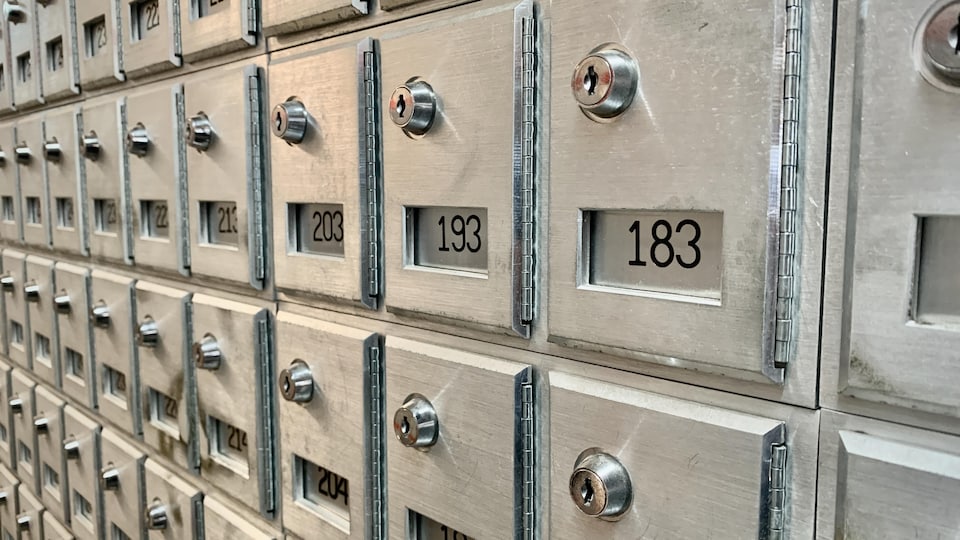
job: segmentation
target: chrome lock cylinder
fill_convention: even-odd
[[[314,380],[310,369],[306,362],[298,359],[293,361],[289,366],[281,371],[278,380],[278,384],[283,398],[288,401],[300,403],[305,403],[311,401],[314,391]]]
[[[394,124],[403,129],[406,133],[417,136],[424,135],[430,130],[434,123],[438,108],[438,99],[433,89],[428,83],[418,80],[413,80],[396,88],[391,96],[388,106],[389,115]]]
[[[212,143],[214,138],[214,132],[212,124],[208,117],[205,113],[201,112],[187,120],[185,128],[185,138],[188,145],[194,148],[199,152],[207,151]]]
[[[934,12],[928,14],[917,33],[918,47],[924,65],[922,70],[927,78],[934,77],[935,81],[954,89],[960,90],[960,0],[940,5]]]
[[[602,519],[611,519],[619,517],[628,510],[632,502],[632,484],[629,474],[621,462],[611,455],[596,449],[592,449],[582,452],[577,460],[569,482],[569,492],[577,508],[586,515]]]
[[[195,364],[198,369],[211,370],[218,370],[223,360],[223,355],[216,338],[213,335],[207,334],[198,342],[194,343],[193,348]]]
[[[394,432],[397,438],[404,446],[421,449],[427,449],[436,444],[439,434],[439,422],[436,410],[427,398],[419,394],[411,394],[406,398],[404,403],[395,413],[393,421]]]
[[[308,125],[308,113],[303,103],[295,98],[288,98],[288,100],[275,106],[271,115],[271,129],[274,135],[290,144],[298,144],[302,142],[306,134]]]
[[[145,127],[142,123],[138,123],[126,134],[126,147],[129,153],[142,158],[148,154],[150,146],[150,139]]]
[[[612,45],[604,45],[595,49],[575,66],[571,82],[572,92],[582,111],[590,118],[598,121],[612,119],[624,113],[631,105],[637,92],[639,81],[638,65],[628,53]]]

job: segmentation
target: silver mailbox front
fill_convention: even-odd
[[[249,515],[238,511],[233,505],[223,503],[219,500],[209,496],[205,496],[203,502],[204,539],[209,540],[279,540],[283,535],[249,520]]]
[[[519,538],[525,536],[534,524],[523,518],[533,512],[533,491],[527,483],[533,473],[533,418],[534,412],[532,368],[523,364],[393,337],[386,337],[386,414],[393,424],[385,426],[389,530],[386,537],[424,540],[437,537],[438,530],[445,530],[459,538]]]
[[[65,402],[43,386],[38,386],[35,391],[35,413],[31,423],[37,440],[37,457],[41,500],[48,511],[52,513],[58,520],[63,521],[70,515],[66,514],[69,479],[66,474],[64,455],[62,451],[64,436],[64,422],[63,411]]]
[[[262,27],[265,35],[272,35],[295,32],[341,21],[352,19],[367,14],[369,7],[369,0],[319,0],[308,4],[295,0],[262,0]]]
[[[368,153],[379,156],[379,123],[376,79],[377,69],[375,42],[368,39],[359,43],[349,42],[305,56],[299,55],[270,64],[270,101],[271,159],[274,225],[272,238],[276,256],[276,284],[279,289],[296,294],[317,295],[377,308],[382,297],[381,187],[379,159],[368,159]],[[332,94],[343,98],[330,100]]]
[[[282,312],[278,317],[277,340],[279,410],[283,506],[283,520],[286,529],[304,539],[319,534],[325,538],[387,538],[382,512],[375,511],[383,502],[383,465],[375,458],[382,455],[384,431],[383,414],[383,359],[381,337],[374,333]]]
[[[12,372],[10,396],[7,403],[12,419],[14,437],[12,440],[15,450],[16,465],[15,469],[18,477],[22,481],[24,486],[34,493],[38,492],[38,479],[37,450],[35,432],[33,428],[33,419],[35,412],[35,403],[34,392],[37,385],[24,371],[16,369]]]
[[[70,97],[79,93],[79,52],[77,46],[75,29],[76,19],[75,0],[37,1],[37,15],[39,58],[38,71],[41,75],[44,98],[48,101]]]
[[[91,344],[91,335],[94,327],[90,312],[90,269],[62,262],[57,262],[55,269],[55,277],[56,289],[53,293],[53,302],[58,321],[61,390],[66,394],[81,404],[93,409],[97,409],[97,368]],[[115,351],[107,350],[106,355],[115,354]]]
[[[14,101],[20,109],[42,104],[41,68],[36,21],[37,0],[19,0],[15,3],[8,3],[4,11],[5,27],[9,42],[12,67]]]
[[[533,285],[532,146],[534,105],[531,73],[525,72],[536,52],[532,47],[533,5],[526,1],[451,19],[437,17],[433,22],[385,36],[381,42],[384,179],[385,277],[392,290],[385,302],[389,311],[440,319],[528,337],[533,316]],[[459,43],[440,53],[437,43]]]
[[[24,369],[32,369],[32,345],[29,320],[27,314],[27,304],[23,287],[26,280],[26,254],[9,249],[4,249],[3,254],[3,276],[4,282],[1,286],[4,294],[4,302],[6,313],[6,328],[5,332],[8,342],[8,352],[10,360]]]
[[[76,32],[78,43],[81,85],[85,91],[125,80],[122,58],[122,43],[118,42],[120,21],[120,2],[116,0],[78,0],[76,4]]]
[[[82,160],[81,167],[86,195],[85,203],[90,253],[92,257],[122,262],[128,261],[131,257],[130,234],[130,218],[128,210],[129,187],[122,145],[122,119],[126,113],[126,98],[111,97],[85,101],[82,110],[80,132]]]
[[[257,44],[260,2],[253,0],[231,0],[225,1],[191,0],[181,4],[180,11],[180,29],[182,40],[182,52],[184,61],[191,62],[227,53]]]
[[[180,0],[119,0],[123,54],[123,68],[127,77],[134,78],[142,77],[178,67],[182,64],[180,34]]]
[[[187,482],[176,473],[149,458],[145,465],[146,506],[143,510],[147,529],[147,538],[154,539],[174,540],[203,537],[203,493],[195,486]]]
[[[144,464],[146,457],[142,452],[109,429],[103,429],[101,436],[102,467],[98,473],[99,484],[103,494],[104,530],[106,537],[114,539],[141,539],[145,538],[144,525],[145,492],[144,481]]]
[[[44,157],[50,209],[49,215],[51,242],[55,249],[70,253],[84,255],[88,254],[87,241],[86,203],[83,199],[85,191],[80,170],[82,158],[77,140],[80,124],[79,109],[74,106],[68,106],[46,113],[44,117],[41,149]]]
[[[134,327],[134,279],[100,270],[94,270],[91,275],[91,301],[90,324],[92,328],[92,349],[95,353],[98,370],[93,378],[97,383],[95,387],[100,414],[138,439],[142,432],[139,384],[139,375]]]
[[[18,540],[46,540],[43,534],[43,517],[46,511],[41,501],[21,483],[18,488],[19,506],[19,512],[16,518],[16,525],[19,532]]]
[[[62,446],[66,463],[65,473],[69,490],[67,506],[71,528],[79,540],[97,540],[103,537],[103,493],[100,486],[101,457],[100,434],[102,426],[75,407],[68,405],[64,409],[64,435]]]
[[[32,354],[32,371],[43,381],[57,388],[61,387],[60,376],[59,337],[57,316],[54,307],[54,297],[56,293],[54,277],[54,264],[52,260],[29,254],[26,259],[26,270],[25,281],[22,287],[30,323],[30,336]]]
[[[46,164],[43,151],[42,121],[38,114],[28,117],[19,119],[16,128],[16,138],[17,142],[14,152],[19,171],[22,215],[24,220],[23,227],[23,238],[25,243],[33,247],[46,248],[50,245],[50,229],[51,215],[45,179]]]
[[[19,168],[16,159],[16,145],[17,147],[15,124],[11,123],[0,124],[0,178],[0,236],[8,244],[18,243],[22,238],[22,230],[23,222],[21,208],[21,197],[19,177]]]

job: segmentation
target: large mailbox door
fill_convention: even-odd
[[[124,262],[131,257],[130,234],[130,219],[128,211],[129,185],[121,142],[123,138],[121,120],[126,115],[126,98],[111,96],[105,99],[85,102],[83,106],[80,137],[91,143],[91,152],[84,152],[82,163],[83,180],[86,191],[87,225],[90,253],[92,257]]]
[[[195,366],[200,429],[200,443],[201,474],[209,482],[237,498],[249,508],[271,519],[276,511],[275,442],[272,393],[274,376],[271,350],[272,340],[270,310],[260,307],[198,294],[193,297],[193,324],[195,331],[191,357]]]
[[[775,471],[784,472],[786,449],[785,427],[782,421],[750,415],[553,371],[550,375],[551,529],[576,538],[695,538],[703,536],[706,522],[717,537],[765,538],[784,527],[769,513],[771,490],[783,488],[770,480]],[[603,476],[574,475],[574,470],[600,471],[599,467],[591,468],[589,458],[602,454],[617,461],[630,479],[632,499],[618,516],[609,516],[610,521],[586,514],[579,506],[599,501],[600,493],[615,494],[614,483]],[[597,478],[604,480],[605,492],[593,489]],[[616,497],[609,495],[607,510],[612,507]]]
[[[10,360],[21,367],[27,369],[32,369],[32,344],[27,308],[23,286],[26,280],[26,254],[9,249],[4,249],[3,254],[3,276],[11,284],[3,286],[4,300],[6,315],[6,334],[8,342],[8,353]]]
[[[18,535],[16,523],[16,518],[19,511],[19,502],[17,494],[19,488],[20,482],[14,473],[5,466],[0,466],[0,491],[6,494],[6,503],[0,506],[0,531],[2,531],[4,540],[17,539]]]
[[[521,538],[532,524],[522,517],[533,511],[533,492],[523,486],[532,473],[532,425],[534,412],[532,370],[529,366],[504,360],[392,337],[386,338],[386,414],[394,420],[385,430],[387,459],[389,538],[436,539],[437,529],[455,531],[469,538]],[[399,438],[407,432],[426,439],[429,415],[411,415],[423,407],[434,412],[436,434],[434,446],[406,447]],[[425,419],[424,431],[412,429],[409,417]],[[412,413],[403,417],[401,407]]]
[[[46,162],[43,155],[43,139],[41,118],[35,114],[27,119],[18,120],[16,131],[17,144],[14,150],[18,166],[22,200],[21,205],[24,220],[23,233],[24,242],[31,246],[45,248],[50,246],[50,229],[51,215],[49,205],[49,195],[45,181]]]
[[[16,5],[9,6],[9,14],[5,8],[5,28],[8,34],[13,72],[13,84],[14,102],[21,108],[42,104],[43,100],[41,84],[41,69],[36,20],[36,0],[19,0]]]
[[[16,464],[16,460],[12,451],[15,447],[13,441],[13,434],[12,413],[7,405],[11,395],[11,378],[13,368],[6,362],[0,360],[0,464],[7,467],[15,468]],[[0,522],[2,522],[2,517],[0,517]]]
[[[267,36],[295,32],[354,18],[367,14],[369,9],[369,0],[320,0],[307,4],[294,0],[262,0],[263,33]]]
[[[166,458],[187,469],[194,470],[198,467],[196,390],[190,352],[191,338],[190,309],[191,293],[141,281],[136,284],[136,327],[141,387],[141,402],[143,437],[145,442]]]
[[[7,244],[18,243],[22,238],[22,226],[21,197],[19,175],[19,169],[16,159],[15,149],[17,145],[15,127],[13,123],[0,124],[0,177],[0,236]]]
[[[69,488],[68,503],[67,509],[72,530],[80,540],[97,540],[103,537],[103,516],[102,493],[100,489],[101,454],[100,441],[101,425],[74,407],[67,405],[64,409],[64,438],[62,443],[66,464],[65,471]]]
[[[12,374],[10,398],[7,403],[12,417],[15,453],[17,463],[15,469],[24,486],[34,493],[38,493],[38,482],[37,449],[35,433],[33,426],[33,419],[35,412],[35,402],[34,393],[37,385],[25,372],[15,369]]]
[[[93,270],[91,277],[91,308],[92,346],[98,370],[93,379],[97,382],[97,402],[100,414],[136,437],[142,434],[139,383],[139,376],[134,329],[134,279],[100,270]]]
[[[56,290],[54,278],[54,261],[29,254],[26,259],[26,280],[22,288],[26,302],[28,316],[30,320],[30,336],[32,352],[32,371],[45,382],[57,388],[61,387],[60,380],[59,336],[57,316],[54,307],[54,298]]]
[[[189,233],[191,274],[232,282],[248,283],[256,289],[263,289],[267,278],[268,254],[265,243],[267,186],[265,180],[262,150],[265,143],[262,121],[263,115],[261,100],[265,79],[263,68],[256,65],[231,65],[191,79],[184,83],[186,106],[187,144],[193,147],[187,150],[186,165],[189,188],[189,220],[194,225]],[[203,128],[213,132],[202,138]]]
[[[143,539],[145,535],[143,519],[145,503],[144,466],[146,457],[140,450],[126,442],[123,438],[109,429],[104,429],[101,434],[102,467],[98,474],[99,484],[103,494],[104,532],[108,538],[119,539]]]
[[[183,195],[186,189],[183,173],[184,153],[183,138],[183,94],[181,85],[164,83],[158,86],[148,87],[128,97],[126,123],[127,156],[131,198],[132,232],[135,264],[188,274],[189,254],[185,236],[188,232],[185,216]]]
[[[384,430],[383,419],[382,348],[380,335],[282,312],[278,317],[278,369],[282,369],[278,382],[281,399],[279,410],[282,462],[283,521],[287,529],[300,537],[307,538],[319,534],[325,538],[387,538],[382,512],[373,512],[382,504],[384,483],[382,464],[375,459],[382,454]],[[307,392],[299,397],[290,393],[290,384],[304,384]]]
[[[64,436],[64,423],[63,410],[66,403],[43,386],[38,386],[35,392],[35,414],[32,421],[37,442],[37,454],[41,499],[48,511],[54,514],[58,520],[64,521],[68,515],[66,509],[68,490],[68,479],[66,473],[64,455],[62,451]]]
[[[76,32],[78,44],[81,84],[85,91],[125,80],[122,58],[122,44],[117,39],[120,35],[119,29],[120,23],[120,0],[78,0],[76,4]]]
[[[43,534],[42,524],[44,515],[46,511],[41,500],[31,492],[21,483],[18,488],[19,506],[19,511],[16,520],[20,540],[46,540]]]
[[[49,217],[52,246],[58,250],[83,255],[88,254],[86,232],[86,206],[83,196],[85,192],[80,171],[82,157],[80,153],[77,138],[79,131],[79,110],[72,105],[44,115],[42,149],[44,156],[50,208]]]
[[[270,105],[274,107],[268,122],[272,131],[271,150],[276,285],[281,290],[354,302],[376,309],[382,296],[380,224],[381,189],[378,159],[368,160],[367,153],[378,155],[379,131],[375,74],[377,70],[376,53],[373,40],[364,40],[358,45],[348,44],[272,63],[270,67]],[[277,115],[281,115],[280,122],[305,121],[305,131],[298,142],[290,126],[283,130],[276,129]],[[339,95],[344,99],[330,100],[330,95]]]
[[[793,341],[798,258],[798,161],[800,9],[799,3],[762,0],[700,4],[673,10],[674,3],[656,0],[623,3],[610,0],[588,3],[565,0],[552,3],[551,33],[568,38],[553,42],[551,80],[555,95],[551,106],[549,339],[571,347],[610,352],[635,359],[762,382],[782,383]]]
[[[0,65],[3,69],[0,72],[0,112],[7,113],[15,110],[15,106],[13,100],[12,66],[10,53],[9,34],[5,31],[6,25],[0,22],[0,28],[5,29],[0,38]]]
[[[177,67],[182,64],[180,36],[180,0],[119,0],[120,7],[121,31],[123,54],[123,68],[127,77],[134,78],[149,75]]]
[[[79,81],[79,53],[76,39],[75,0],[60,0],[37,2],[37,15],[39,55],[38,72],[41,76],[44,98],[48,101],[72,96],[80,92]]]
[[[238,511],[233,505],[227,505],[212,497],[205,496],[203,502],[204,539],[209,540],[279,540],[282,535],[263,526],[249,520],[249,515]]]
[[[90,296],[91,286],[89,269],[57,261],[55,269],[55,280],[54,305],[58,321],[61,386],[63,392],[78,402],[96,410],[97,386],[97,368],[91,344],[91,335],[94,326],[90,313]],[[105,354],[114,354],[109,349]]]
[[[834,134],[835,143],[849,149],[849,155],[838,161],[843,170],[849,170],[846,208],[831,213],[831,224],[846,232],[846,246],[835,248],[845,254],[842,293],[838,285],[833,296],[843,299],[844,335],[837,387],[828,391],[875,403],[886,403],[955,417],[960,416],[960,394],[955,390],[960,374],[957,352],[960,348],[960,292],[955,269],[960,257],[960,187],[955,180],[960,158],[955,149],[956,134],[951,127],[960,121],[960,85],[941,82],[924,66],[925,29],[941,23],[946,15],[948,28],[956,27],[958,13],[954,3],[913,0],[890,5],[869,3],[843,10],[838,35],[851,52],[851,69],[837,70],[838,102],[851,117],[840,120]],[[912,36],[917,32],[913,50],[887,38],[893,34]]]
[[[928,540],[957,537],[960,533],[960,522],[957,518],[960,493],[960,438],[943,435],[824,410],[820,435],[817,529],[819,539],[848,538],[914,538]]]
[[[190,0],[181,4],[180,11],[180,28],[182,40],[182,53],[185,61],[192,62],[214,56],[220,55],[257,44],[260,1],[254,0],[230,0],[226,1]]]
[[[148,538],[152,540],[162,539],[167,540],[174,540],[203,537],[203,502],[203,493],[195,486],[187,482],[177,474],[149,458],[145,465],[146,505],[143,511],[153,517],[163,516],[166,526],[161,528],[151,527],[148,522]]]

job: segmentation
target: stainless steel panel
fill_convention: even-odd
[[[99,414],[136,437],[142,433],[138,366],[134,330],[134,279],[100,270],[92,270],[90,301],[92,306],[105,308],[107,318],[92,321],[92,348],[96,357],[97,372],[94,377]]]
[[[360,119],[366,107],[363,62],[363,54],[375,55],[372,41],[367,40],[356,46],[346,45],[323,50],[308,56],[296,56],[270,65],[270,106],[275,107],[288,101],[292,95],[306,108],[306,134],[300,143],[288,144],[273,136],[270,147],[273,194],[273,243],[276,255],[275,269],[277,287],[283,290],[344,300],[376,309],[380,295],[380,239],[369,237],[369,223],[379,223],[381,188],[377,174],[370,183],[367,166],[360,167],[361,155],[365,153],[366,122]],[[331,241],[313,241],[315,228],[322,228],[324,211],[330,212]],[[273,129],[275,109],[268,122]],[[341,99],[331,100],[330,95],[338,95]],[[376,198],[370,199],[371,189]]]
[[[158,338],[155,346],[138,345],[137,351],[140,373],[143,440],[161,455],[188,470],[195,470],[198,466],[198,452],[196,388],[190,352],[192,331],[190,321],[191,305],[191,293],[141,281],[136,284],[136,326],[151,320],[157,326]]]
[[[103,491],[104,533],[107,537],[115,539],[121,538],[142,539],[146,537],[143,519],[145,500],[144,464],[146,456],[110,429],[104,429],[101,434],[102,469],[98,474],[99,478],[104,473],[117,473],[116,489],[104,489],[104,483],[101,478],[100,485]]]
[[[97,408],[98,369],[91,345],[91,336],[94,326],[91,322],[90,311],[90,298],[91,286],[89,269],[61,262],[57,262],[55,270],[56,291],[52,293],[60,300],[67,299],[68,303],[54,303],[58,321],[59,348],[62,391],[79,403],[93,409]],[[110,355],[120,351],[104,350],[105,355]]]
[[[252,46],[257,44],[259,14],[260,3],[255,0],[186,0],[180,7],[180,26],[182,41],[182,51],[184,60],[190,62]]]
[[[512,538],[520,536],[523,511],[531,507],[524,504],[521,423],[523,393],[532,393],[531,367],[513,362],[388,336],[386,340],[386,409],[388,418],[414,393],[424,396],[435,407],[439,431],[436,445],[424,451],[403,446],[393,432],[400,427],[396,422],[386,428],[389,538],[406,537],[413,513],[425,516],[472,538]]]
[[[60,388],[60,366],[58,322],[53,300],[57,290],[54,278],[54,261],[29,254],[26,259],[26,280],[23,286],[24,290],[34,285],[40,289],[34,300],[26,294],[27,313],[30,320],[30,333],[28,337],[31,341],[32,359],[32,372],[45,382],[55,387]]]
[[[88,254],[87,237],[87,207],[85,199],[86,190],[80,172],[82,157],[80,153],[77,137],[79,130],[79,111],[74,105],[45,114],[42,141],[41,145],[51,145],[51,152],[47,152],[50,157],[44,160],[44,164],[48,190],[50,231],[52,244],[57,250],[84,255]]]
[[[50,512],[45,512],[42,518],[43,534],[43,540],[73,540],[75,537],[68,528],[58,521],[56,519]]]
[[[182,64],[180,36],[180,0],[119,0],[121,25],[121,36],[123,51],[123,68],[127,77],[135,78],[178,67]]]
[[[11,385],[12,367],[6,362],[0,360],[0,463],[5,466],[10,468],[15,469],[16,465],[16,456],[12,452],[16,447],[14,440],[12,413],[8,405],[11,394]],[[2,525],[2,517],[0,517],[0,525]]]
[[[122,57],[122,42],[117,40],[120,35],[120,0],[81,0],[76,3],[76,32],[78,44],[81,86],[87,90],[125,80]]]
[[[15,159],[15,148],[18,142],[15,136],[15,125],[11,123],[0,124],[0,152],[4,158],[0,162],[0,236],[8,244],[19,243],[22,238],[22,232],[23,222],[21,208],[21,198],[19,176],[19,168]]]
[[[41,69],[37,29],[37,3],[33,0],[18,1],[17,6],[11,6],[11,14],[4,13],[7,24],[5,26],[8,34],[12,67],[14,102],[21,108],[42,104],[44,102],[41,81]],[[22,10],[23,17],[14,17],[12,12]]]
[[[32,369],[32,344],[29,320],[27,313],[27,304],[23,290],[23,286],[26,281],[26,254],[6,248],[3,252],[3,263],[4,275],[12,278],[12,288],[3,288],[7,324],[5,334],[8,340],[8,355],[13,362],[23,368]]]
[[[147,517],[148,538],[173,540],[203,537],[203,493],[195,486],[187,482],[175,472],[162,466],[152,459],[147,459],[145,467],[146,503],[145,512],[153,513],[162,508],[165,524],[163,528],[151,528],[149,523],[150,517]]]
[[[382,454],[383,427],[382,347],[380,336],[371,332],[324,322],[281,311],[278,317],[277,342],[278,370],[290,368],[294,362],[301,362],[309,371],[309,402],[281,401],[278,409],[282,454],[283,521],[286,529],[303,538],[319,535],[326,538],[369,538],[388,537],[383,531],[382,512],[371,512],[382,503],[382,494],[376,485],[383,486],[381,466],[372,456]],[[341,489],[320,496],[311,482],[318,467],[343,480]],[[284,379],[280,376],[281,394]]]
[[[184,164],[183,121],[183,93],[181,85],[162,84],[144,89],[127,97],[127,133],[139,126],[146,130],[149,141],[146,153],[141,156],[131,154],[129,146],[126,155],[129,162],[133,244],[136,264],[188,274],[189,254],[185,236],[190,229],[183,206],[186,187],[183,171]],[[164,223],[168,225],[164,235],[158,234]],[[152,208],[147,207],[149,201],[155,201]]]
[[[282,535],[260,524],[250,521],[249,515],[230,505],[222,503],[219,499],[209,496],[205,496],[203,502],[204,539],[209,540],[279,540]]]
[[[67,510],[70,516],[69,520],[73,533],[81,540],[95,540],[103,537],[103,493],[100,486],[101,462],[100,433],[102,428],[98,423],[76,408],[68,405],[64,409],[64,447],[75,445],[75,453],[66,453],[66,474],[69,490]]]
[[[0,466],[0,491],[4,498],[4,504],[0,505],[0,532],[4,540],[9,538],[18,539],[18,532],[16,524],[16,518],[19,511],[19,499],[17,495],[20,483],[15,474],[5,467]]]
[[[41,77],[44,97],[46,101],[68,97],[79,93],[79,62],[80,52],[77,48],[76,19],[76,0],[55,0],[36,3],[39,57],[36,66],[37,72]]]
[[[35,412],[32,422],[37,443],[37,457],[41,500],[48,511],[61,521],[66,521],[69,517],[67,510],[67,504],[69,489],[63,452],[64,428],[63,410],[66,403],[42,385],[35,389]]]
[[[26,244],[36,247],[50,247],[50,228],[51,216],[49,200],[49,193],[45,180],[46,163],[43,157],[43,138],[41,118],[37,115],[18,121],[16,129],[17,151],[26,157],[22,161],[18,159],[19,174],[22,200],[20,204],[23,211],[23,237]]]
[[[308,4],[295,0],[263,0],[261,7],[262,11],[263,31],[265,35],[272,35],[295,32],[354,18],[367,14],[369,9],[369,2],[365,0],[321,0]]]
[[[522,313],[521,193],[516,191],[520,160],[515,161],[515,115],[520,109],[521,65],[519,19],[532,15],[532,6],[525,1],[514,10],[514,4],[486,10],[464,18],[437,21],[426,27],[418,26],[403,33],[385,36],[381,43],[384,170],[386,202],[385,207],[385,278],[392,290],[386,302],[388,311],[445,319],[528,337],[530,318]],[[414,266],[409,249],[407,208],[432,206],[485,208],[488,216],[487,247],[488,268],[486,275]],[[394,90],[416,77],[433,87],[438,105],[432,128],[423,136],[410,135],[391,122],[387,109]],[[461,44],[437,54],[437,42]]]
[[[187,122],[204,115],[212,125],[213,135],[208,148],[201,150],[193,148],[187,150],[186,167],[189,186],[189,218],[192,225],[189,235],[190,253],[190,267],[192,274],[233,282],[248,283],[256,289],[265,288],[268,251],[264,244],[266,217],[266,193],[269,188],[266,184],[261,152],[265,143],[262,122],[263,114],[260,97],[266,80],[261,66],[255,65],[231,65],[190,79],[184,83]],[[239,233],[238,245],[214,244],[208,229],[219,224],[215,216],[200,216],[201,203],[227,200],[236,204],[236,220],[233,226]]]
[[[13,441],[17,463],[15,469],[18,477],[28,489],[35,493],[38,493],[38,474],[37,443],[33,425],[33,418],[35,413],[34,392],[37,384],[22,371],[14,369],[11,379],[10,398],[6,405],[12,416],[13,432]]]
[[[16,521],[19,532],[18,540],[45,540],[43,533],[43,517],[45,510],[41,501],[21,484],[18,489],[19,505],[20,506]]]
[[[122,119],[126,113],[126,99],[112,96],[106,99],[85,102],[82,109],[81,133],[88,136],[94,136],[99,143],[100,150],[96,158],[87,157],[82,160],[83,185],[86,191],[85,204],[88,211],[86,216],[91,256],[116,261],[127,261],[131,256],[130,238],[129,187],[122,145],[124,138]]]
[[[192,302],[194,335],[192,360],[195,368],[200,428],[200,464],[202,477],[254,510],[271,519],[277,509],[275,471],[275,439],[272,392],[274,377],[270,309],[197,294]],[[204,364],[200,347],[205,344],[210,344],[210,352],[216,363]]]
[[[953,437],[824,410],[821,424],[817,520],[817,538],[908,538],[932,539],[956,537],[960,532],[956,503],[960,494],[960,439]]]
[[[13,80],[12,75],[13,71],[10,53],[9,35],[5,30],[0,37],[0,71],[0,112],[5,113],[16,110],[13,100]],[[6,25],[4,21],[0,26],[5,29]]]

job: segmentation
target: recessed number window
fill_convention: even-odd
[[[226,422],[213,417],[208,417],[208,431],[214,435],[209,438],[209,450],[210,454],[237,464],[245,470],[248,466],[248,435],[245,431]]]
[[[298,456],[294,456],[294,467],[299,479],[299,489],[295,496],[325,510],[335,516],[335,521],[340,521],[339,525],[349,527],[349,484],[348,480],[324,467],[311,462]]]
[[[178,412],[178,401],[150,387],[149,392],[149,416],[151,423],[170,431],[179,435]]]
[[[78,383],[83,384],[85,379],[84,362],[84,358],[82,354],[70,348],[65,348],[64,353],[65,372],[69,376],[79,379]]]
[[[200,202],[200,212],[201,224],[199,233],[201,243],[238,246],[238,225],[237,206],[235,202],[215,201]]]
[[[20,441],[18,441],[17,450],[19,461],[22,463],[29,465],[32,463],[32,450],[27,445]]]
[[[5,425],[0,424],[0,441],[5,442],[9,441],[8,440],[8,433],[7,429]]]
[[[75,217],[74,210],[74,203],[72,198],[56,198],[57,222],[58,228],[73,229]]]
[[[15,214],[13,197],[9,196],[2,196],[2,220],[6,222],[15,222]],[[0,77],[2,77],[2,73],[0,73]]]
[[[160,26],[160,11],[159,0],[140,0],[134,2],[130,5],[131,11],[131,19],[133,22],[131,29],[132,34],[131,39],[135,42],[146,38],[148,32],[152,31]]]
[[[202,18],[226,9],[229,4],[229,0],[192,0],[192,4],[194,8],[194,18]]]
[[[166,201],[141,201],[141,234],[143,237],[156,238],[169,238],[169,222],[170,218],[168,209],[168,205]]]
[[[116,234],[119,228],[118,209],[117,201],[112,199],[94,199],[94,212],[95,230],[99,233],[107,233]]]
[[[31,58],[29,53],[25,53],[17,57],[17,78],[22,83],[28,82],[32,76],[32,65]]]
[[[410,521],[413,527],[414,533],[411,537],[415,540],[474,540],[474,537],[468,536],[464,533],[420,514],[410,511]]]
[[[960,216],[927,216],[918,218],[917,253],[916,277],[913,312],[913,319],[922,324],[932,324],[951,329],[960,328],[960,283],[957,278],[956,262],[960,256]]]
[[[47,62],[47,69],[51,72],[56,72],[63,69],[64,63],[63,41],[61,37],[55,39],[50,41],[46,44]]]
[[[479,273],[487,273],[487,210],[483,208],[441,207],[426,207],[422,208],[407,208],[406,214],[408,238],[407,255],[407,263],[416,266]]]
[[[49,338],[39,333],[35,333],[34,347],[36,359],[44,363],[49,365],[51,356],[51,346]]]
[[[10,344],[22,349],[24,342],[24,330],[22,324],[16,321],[10,320]]]
[[[127,383],[125,374],[108,366],[104,365],[103,370],[103,393],[107,395],[113,396],[125,402],[126,401]]]
[[[44,488],[58,499],[60,495],[59,491],[60,481],[58,472],[46,463],[43,463],[43,470],[42,475]]]
[[[82,518],[88,522],[90,522],[93,513],[92,504],[78,492],[74,490],[72,494],[72,498],[73,516]]]
[[[344,254],[344,233],[345,229],[343,205],[329,204],[292,204],[287,208],[290,215],[290,224],[293,228],[293,240],[297,252],[338,257],[342,258]]]
[[[26,197],[25,201],[26,203],[26,223],[34,225],[38,225],[42,223],[42,216],[41,203],[39,197]]]
[[[87,58],[97,56],[108,46],[108,35],[105,21],[105,17],[101,16],[84,24],[84,34],[85,50]]]
[[[111,540],[131,540],[131,537],[127,534],[114,523],[111,523]]]

